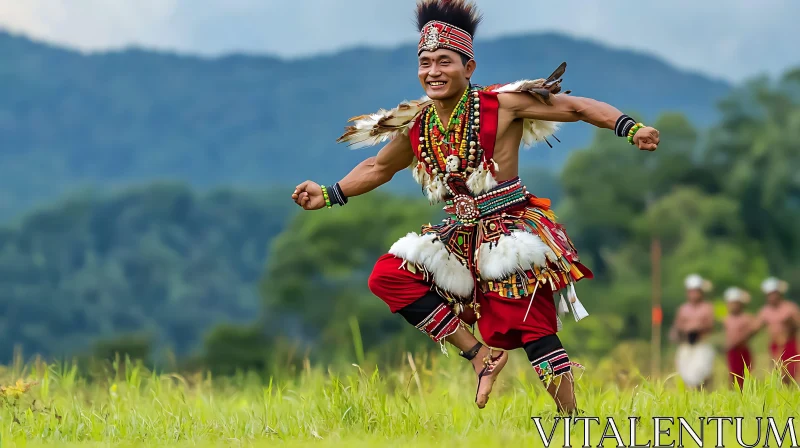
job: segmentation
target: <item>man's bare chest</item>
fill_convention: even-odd
[[[744,330],[748,327],[750,320],[746,315],[742,315],[740,316],[730,316],[724,321],[724,325],[727,330],[732,331],[740,331]]]
[[[712,311],[709,307],[702,305],[696,306],[687,306],[681,310],[683,319],[688,322],[701,322],[707,319],[711,315]]]
[[[782,308],[777,308],[779,309],[765,311],[763,314],[764,321],[768,324],[774,326],[783,326],[791,324],[791,316],[789,310]]]

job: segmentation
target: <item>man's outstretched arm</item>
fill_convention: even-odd
[[[616,132],[622,130],[619,119],[625,115],[616,108],[608,104],[589,98],[571,96],[559,94],[551,96],[551,105],[544,104],[526,92],[507,92],[498,95],[500,107],[510,112],[515,119],[530,119],[560,122],[570,122],[583,121],[598,127],[612,130]],[[641,149],[652,151],[656,149],[659,142],[658,131],[651,127],[643,127],[634,134],[634,144]]]
[[[346,202],[348,198],[369,192],[390,181],[396,173],[408,167],[413,160],[414,155],[408,137],[401,134],[381,149],[376,156],[368,158],[359,164],[336,185],[331,188],[327,188],[327,193],[332,204]],[[292,200],[306,210],[315,210],[325,207],[326,203],[322,188],[319,184],[308,180],[297,186],[292,195]]]

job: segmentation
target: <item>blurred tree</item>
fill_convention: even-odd
[[[713,176],[695,162],[695,155],[698,148],[698,135],[687,119],[680,114],[665,114],[654,125],[660,132],[662,143],[656,152],[641,151],[605,130],[599,130],[590,148],[573,153],[567,162],[560,177],[565,197],[561,204],[555,204],[556,209],[578,247],[579,252],[594,262],[591,268],[601,277],[607,270],[606,262],[602,255],[604,248],[619,247],[633,235],[632,222],[644,212],[651,201],[670,192],[677,185],[696,185],[705,190],[711,191],[716,190]]]
[[[127,357],[135,361],[149,362],[153,341],[152,335],[148,334],[133,333],[118,336],[107,339],[100,339],[93,344],[92,357],[98,360],[107,360],[112,361],[119,357],[123,359]]]
[[[20,344],[27,355],[66,356],[87,350],[96,339],[110,340],[132,332],[144,332],[153,335],[154,353],[168,346],[181,356],[201,347],[203,332],[220,322],[251,322],[260,309],[257,284],[262,271],[269,241],[281,230],[293,210],[291,201],[266,191],[245,193],[220,189],[201,196],[183,185],[157,184],[107,196],[88,193],[67,199],[49,208],[29,213],[17,226],[0,229],[0,336],[7,343],[0,350],[0,361],[11,359],[14,344]]]
[[[276,331],[319,343],[324,348],[353,347],[353,329],[350,323],[352,317],[356,319],[364,349],[369,350],[407,327],[398,316],[391,315],[386,305],[369,291],[367,281],[374,263],[399,238],[410,231],[419,231],[420,225],[431,221],[438,213],[438,208],[429,206],[424,200],[393,197],[380,192],[373,192],[365,196],[354,198],[343,208],[300,213],[273,242],[261,288],[268,316],[268,325]]]
[[[608,282],[612,285],[609,292],[615,308],[624,310],[628,321],[635,321],[634,331],[623,332],[625,337],[646,337],[649,330],[651,287],[650,239],[657,236],[662,244],[662,305],[665,311],[665,321],[670,322],[678,305],[684,300],[683,280],[691,273],[700,273],[716,285],[712,298],[719,298],[724,289],[734,285],[756,291],[761,281],[767,274],[766,259],[755,242],[748,240],[739,217],[739,206],[734,200],[720,195],[708,195],[695,188],[680,187],[654,204],[642,215],[633,221],[634,237],[619,249],[608,248],[606,257],[610,266]]]
[[[554,172],[547,168],[539,166],[528,166],[520,169],[519,176],[530,193],[541,198],[547,198],[551,200],[553,204],[559,204],[563,196],[563,192],[558,173]]]
[[[800,70],[789,71],[777,84],[764,79],[756,79],[733,92],[722,104],[723,117],[721,123],[712,129],[706,154],[707,164],[717,172],[726,193],[742,204],[739,217],[750,237],[763,243],[772,272],[788,278],[800,262],[800,231],[796,224],[800,218],[800,150],[797,143],[800,139]]]
[[[274,353],[271,349],[273,342],[265,336],[263,328],[258,325],[245,325],[221,324],[212,329],[206,336],[204,342],[201,366],[218,375],[231,375],[239,371],[246,371],[265,372]]]

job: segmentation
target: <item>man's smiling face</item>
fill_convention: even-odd
[[[434,51],[423,51],[419,56],[418,74],[420,82],[428,97],[435,100],[445,100],[460,97],[469,84],[469,80],[475,70],[476,64],[474,60],[468,60],[465,65],[464,58],[458,53],[448,49],[438,49]]]

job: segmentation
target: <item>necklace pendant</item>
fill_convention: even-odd
[[[451,155],[447,158],[446,163],[448,173],[449,172],[458,172],[461,164],[461,162],[458,156],[456,155]]]

